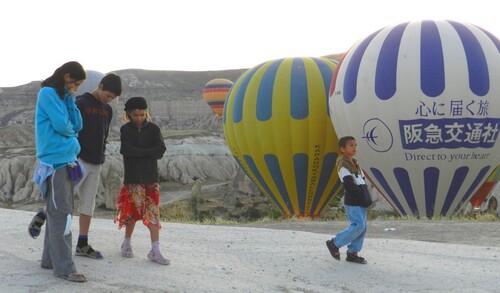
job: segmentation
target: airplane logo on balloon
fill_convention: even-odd
[[[393,137],[392,133],[387,125],[381,120],[377,118],[372,118],[365,122],[363,128],[363,133],[366,133],[362,138],[366,140],[367,144],[375,151],[380,152],[386,152],[392,148],[393,142]]]
[[[374,135],[374,134],[376,127],[372,128],[367,134],[366,132],[366,135],[362,137],[365,138],[372,142],[372,143],[377,144],[375,140],[375,138],[377,138],[379,137]]]

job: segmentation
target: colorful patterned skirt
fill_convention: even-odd
[[[153,225],[161,228],[159,205],[159,198],[160,196],[158,183],[153,183],[151,184],[125,184],[121,189],[117,198],[116,209],[117,207],[117,213],[115,219],[115,223],[118,222],[118,228],[120,229],[132,221],[136,222],[136,221],[141,220],[145,226]]]

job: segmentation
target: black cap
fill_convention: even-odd
[[[148,108],[146,100],[142,97],[133,97],[129,99],[128,99],[126,103],[125,104],[125,109],[123,110],[128,111],[138,109],[140,110]]]

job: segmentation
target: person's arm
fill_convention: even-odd
[[[161,159],[166,151],[166,146],[163,137],[159,128],[156,128],[156,133],[154,143],[155,147],[153,147],[152,152],[153,156],[157,159]]]
[[[109,131],[113,116],[113,111],[111,107],[109,107],[109,111],[108,120],[107,126],[104,133],[103,154],[104,153],[106,148],[106,144],[108,143],[107,139],[109,134]]]
[[[158,127],[155,127],[154,131],[150,133],[154,136],[154,140],[153,147],[146,148],[142,148],[136,147],[131,143],[130,137],[127,133],[129,130],[125,128],[121,128],[121,144],[120,153],[125,156],[136,157],[154,157],[157,159],[161,159],[166,150],[166,147],[162,136],[160,131]]]
[[[132,140],[130,132],[130,128],[124,125],[120,130],[120,139],[121,143],[120,152],[123,156],[132,157],[150,157],[152,156],[151,152],[152,152],[151,148],[143,148],[137,147],[132,144]]]
[[[364,192],[361,186],[356,184],[353,177],[351,176],[345,176],[343,179],[343,185],[346,190],[351,194],[355,196],[363,196],[364,194]]]
[[[38,97],[39,101],[39,106],[46,114],[52,125],[57,132],[63,136],[70,137],[76,137],[78,132],[75,127],[72,121],[65,103],[60,103],[61,100],[54,89],[47,87],[41,89]],[[76,109],[78,112],[78,116],[80,116],[80,124],[81,122],[81,117],[80,112]]]
[[[145,150],[145,149],[134,147],[131,142],[130,136],[127,129],[123,127],[122,127],[120,131],[120,141],[121,143],[120,152],[123,156],[130,157],[143,157],[150,156]]]
[[[74,129],[77,133],[83,129],[83,119],[81,115],[81,113],[76,104],[74,96],[70,94],[66,95],[65,100],[71,121]]]
[[[348,168],[342,167],[339,172],[339,177],[342,179],[343,185],[347,192],[352,195],[357,196],[361,196],[365,193],[364,192],[361,186],[358,185],[355,181],[354,174],[353,174],[347,169]]]

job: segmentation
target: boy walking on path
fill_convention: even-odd
[[[340,260],[340,254],[339,249],[347,244],[347,254],[346,261],[362,264],[367,264],[366,259],[357,254],[362,248],[367,229],[366,208],[371,205],[372,201],[364,179],[365,177],[361,168],[354,157],[357,151],[357,146],[355,138],[351,136],[346,136],[339,139],[339,147],[342,155],[338,157],[336,164],[339,176],[344,188],[344,204],[346,214],[350,222],[350,226],[343,230],[330,240],[326,240],[326,245],[330,253],[335,260]]]

